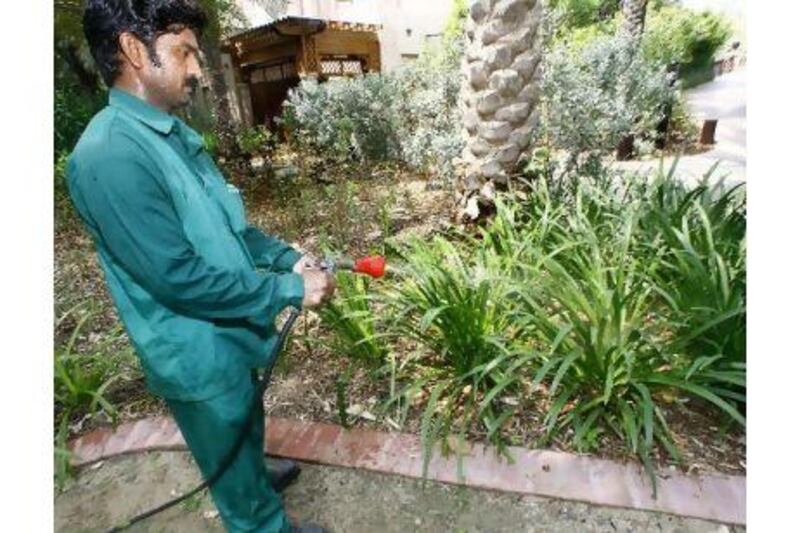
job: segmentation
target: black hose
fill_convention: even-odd
[[[278,341],[274,347],[263,373],[259,379],[253,405],[243,427],[234,445],[213,474],[199,485],[188,492],[172,499],[159,506],[139,514],[129,520],[123,525],[117,526],[109,530],[108,533],[118,532],[127,529],[136,523],[153,516],[187,499],[217,482],[234,461],[244,442],[249,430],[248,425],[253,416],[262,405],[263,397],[270,380],[273,369],[282,348],[295,321],[299,315],[299,311],[294,308],[280,332]]]

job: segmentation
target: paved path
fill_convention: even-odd
[[[284,498],[287,511],[292,519],[312,520],[330,529],[331,533],[348,533],[547,532],[651,532],[714,533],[741,532],[744,528],[653,512],[626,510],[546,498],[459,487],[430,481],[425,486],[420,480],[354,469],[306,464],[298,481],[286,490]],[[75,483],[55,498],[55,532],[101,531],[192,487],[199,479],[196,467],[187,452],[152,452],[115,457],[83,469]],[[133,527],[131,531],[209,532],[224,533],[209,497],[204,495]]]
[[[687,91],[687,100],[691,110],[699,122],[707,118],[716,118],[718,122],[716,129],[716,143],[713,149],[704,153],[680,158],[677,170],[678,175],[688,182],[695,182],[717,162],[719,165],[714,175],[720,177],[727,175],[729,183],[745,182],[746,176],[746,69],[739,69],[717,77],[712,81]],[[615,168],[636,171],[651,170],[659,165],[659,160],[616,162]],[[665,166],[669,168],[674,158],[665,159]]]

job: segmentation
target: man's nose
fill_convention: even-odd
[[[187,76],[193,76],[199,81],[201,80],[203,75],[201,66],[197,58],[192,56],[189,62],[187,72]]]

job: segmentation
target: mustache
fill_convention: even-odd
[[[185,82],[185,86],[189,87],[192,92],[196,92],[199,86],[200,82],[198,78],[194,76],[191,76],[186,78]]]

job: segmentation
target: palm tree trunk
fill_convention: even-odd
[[[462,171],[461,203],[462,213],[473,219],[480,216],[481,207],[491,204],[493,188],[505,186],[515,174],[520,159],[527,150],[537,123],[536,102],[541,54],[539,32],[543,0],[478,0],[471,3],[465,27],[466,49],[462,75],[461,106],[463,117],[463,135],[466,141],[461,163]]]
[[[648,0],[622,0],[622,12],[623,18],[620,30],[621,34],[625,35],[638,42],[643,34]]]

